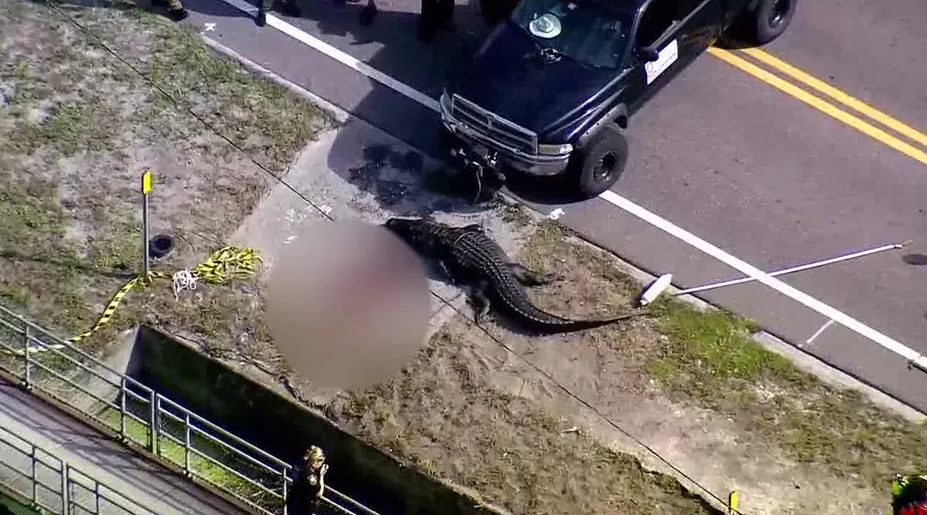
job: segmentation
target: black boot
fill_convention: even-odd
[[[359,21],[360,25],[364,26],[368,26],[372,25],[376,16],[378,9],[374,1],[369,1],[361,11],[359,15]]]
[[[301,17],[301,9],[297,6],[293,0],[276,0],[274,3],[274,9],[288,17],[298,18]]]
[[[189,15],[188,11],[182,7],[176,8],[171,8],[167,10],[167,14],[168,18],[175,22],[179,22],[187,18]]]

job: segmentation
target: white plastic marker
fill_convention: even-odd
[[[805,341],[805,345],[809,345],[823,333],[827,328],[831,326],[834,322],[833,320],[829,320],[824,324],[810,337]]]
[[[611,191],[606,191],[600,198],[653,225],[704,252],[786,296],[812,309],[904,358],[923,371],[927,373],[927,358],[913,350],[841,312],[774,278],[743,261]],[[272,14],[266,14],[267,24],[310,47],[436,112],[440,110],[438,101],[383,73],[342,51],[312,36]],[[221,0],[226,3],[252,16],[256,15],[257,9],[243,0]]]
[[[549,213],[548,218],[551,220],[555,221],[565,214],[565,212],[561,207],[560,209],[559,207]]]
[[[601,193],[600,198],[641,219],[711,256],[744,274],[855,332],[869,339],[883,347],[901,356],[923,371],[927,373],[927,358],[914,350],[871,328],[840,311],[794,288],[681,228],[611,191]]]

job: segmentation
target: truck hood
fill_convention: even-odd
[[[449,90],[502,117],[540,134],[552,129],[554,124],[573,111],[593,99],[617,74],[617,70],[601,69],[585,66],[565,56],[554,62],[544,62],[538,54],[537,49],[529,35],[507,21],[496,29],[468,64],[459,68],[449,85]]]

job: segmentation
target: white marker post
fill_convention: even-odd
[[[145,170],[142,175],[141,182],[142,201],[143,235],[142,250],[143,248],[143,274],[146,278],[150,271],[150,258],[148,244],[149,246],[150,230],[149,203],[149,194],[152,188],[152,180],[150,170]]]

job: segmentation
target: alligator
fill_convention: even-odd
[[[469,286],[471,303],[475,310],[474,321],[479,326],[494,301],[498,310],[509,313],[511,319],[524,329],[537,334],[558,334],[593,329],[645,314],[638,312],[607,319],[593,320],[572,320],[548,313],[534,306],[528,298],[525,287],[546,285],[562,279],[558,274],[545,274],[531,270],[509,258],[503,249],[487,235],[482,227],[476,224],[459,227],[455,227],[439,223],[429,218],[422,219],[390,218],[383,225],[424,258],[436,261],[443,272],[452,283],[459,286]]]

